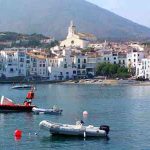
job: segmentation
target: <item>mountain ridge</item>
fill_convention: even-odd
[[[150,37],[150,28],[140,25],[129,20],[125,18],[119,16],[105,9],[84,0],[43,0],[45,1],[37,0],[0,0],[0,31],[7,31],[25,33],[39,33],[56,37],[58,39],[62,39],[66,37],[67,33],[67,29],[71,20],[73,20],[79,32],[91,33],[97,36],[98,39],[122,39],[126,40],[135,39],[144,39]]]

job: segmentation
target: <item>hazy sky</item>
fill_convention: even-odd
[[[109,10],[116,13],[117,14],[133,21],[146,26],[150,27],[150,0],[86,0],[89,1]]]

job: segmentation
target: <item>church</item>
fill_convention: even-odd
[[[68,29],[68,34],[66,40],[62,41],[61,40],[60,46],[63,47],[72,47],[70,46],[74,47],[83,48],[81,49],[87,48],[90,42],[92,42],[96,41],[96,37],[94,35],[85,33],[80,33],[76,31],[76,27],[73,23],[73,22],[72,20]]]

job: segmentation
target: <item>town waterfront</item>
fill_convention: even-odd
[[[48,149],[65,150],[91,149],[98,150],[98,149],[105,150],[134,150],[132,149],[141,150],[141,149],[146,150],[150,149],[150,105],[150,101],[149,96],[150,86],[143,86],[121,85],[113,86],[91,85],[76,85],[46,84],[42,85],[37,85],[37,89],[33,103],[39,107],[48,108],[56,105],[63,109],[63,116],[54,116],[41,114],[39,115],[35,115],[32,113],[24,113],[0,114],[0,145],[2,150],[50,150]],[[76,121],[82,119],[83,119],[86,125],[91,124],[95,126],[99,126],[103,124],[109,125],[111,130],[110,129],[109,139],[89,138],[59,137],[60,136],[54,137],[50,136],[49,133],[39,129],[39,122],[43,120],[50,120],[55,122],[75,124]],[[0,94],[5,96],[14,100],[18,103],[23,103],[26,95],[27,91],[23,90],[12,90],[10,85],[0,85]],[[23,132],[22,140],[18,141],[15,140],[13,134],[16,129],[21,129]],[[85,110],[89,112],[88,118],[82,118],[82,112]]]

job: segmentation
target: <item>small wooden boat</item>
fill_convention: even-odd
[[[80,122],[80,121],[75,124],[77,125],[61,124],[55,123],[44,120],[45,121],[40,122],[40,125],[39,123],[40,128],[44,129],[48,131],[53,135],[68,135],[73,136],[90,137],[107,137],[110,129],[109,130],[109,126],[105,125],[103,125],[99,127],[95,127],[92,125],[87,126],[83,126],[83,122]]]
[[[32,108],[36,106],[34,105],[28,105],[28,103],[24,104],[16,104],[11,100],[10,99],[3,96],[2,95],[0,106],[0,111],[1,113],[10,112],[32,112]]]
[[[34,107],[32,110],[35,114],[40,114],[40,113],[54,115],[61,115],[63,110],[53,106],[54,107],[50,109],[46,109]]]

